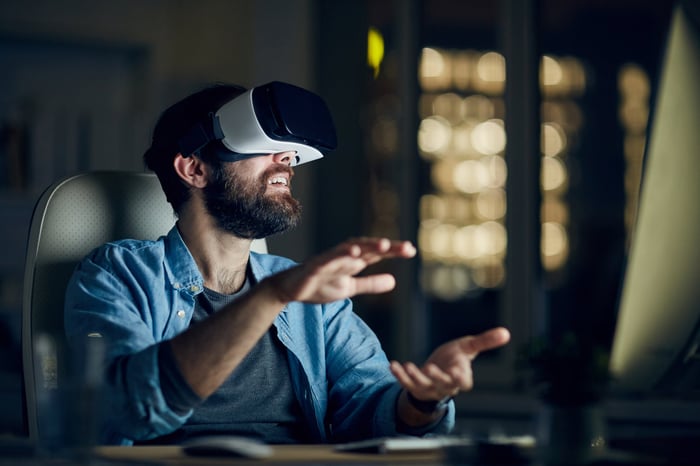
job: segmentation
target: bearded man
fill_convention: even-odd
[[[291,194],[292,166],[299,161],[296,148],[241,155],[230,148],[237,135],[215,135],[193,146],[188,143],[193,129],[247,92],[243,87],[221,84],[194,93],[165,110],[156,124],[151,145],[143,157],[149,169],[155,172],[178,220],[170,233],[154,241],[126,239],[98,247],[77,267],[66,293],[65,324],[68,339],[75,348],[88,337],[101,337],[105,345],[105,406],[100,441],[105,444],[178,443],[199,435],[232,434],[257,438],[268,443],[309,443],[342,442],[403,434],[449,433],[454,424],[454,394],[472,387],[471,361],[482,351],[507,343],[508,332],[501,328],[448,342],[434,351],[423,366],[388,361],[375,335],[352,310],[351,297],[361,293],[384,293],[395,287],[394,277],[386,274],[358,276],[366,267],[386,258],[412,258],[416,249],[408,242],[377,238],[352,239],[301,264],[278,256],[251,252],[251,241],[288,230],[300,221],[301,207]]]

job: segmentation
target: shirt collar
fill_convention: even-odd
[[[166,268],[175,289],[187,288],[192,294],[199,294],[203,289],[204,280],[197,266],[195,261],[181,236],[176,224],[167,235],[165,239],[165,246]],[[249,266],[252,273],[253,283],[257,283],[274,272],[269,269],[266,265],[262,263],[262,254],[251,252],[249,259]]]
[[[187,289],[192,295],[199,294],[203,289],[203,278],[194,260],[183,240],[176,223],[169,232],[165,239],[165,264],[167,272],[170,276],[171,283],[175,289]]]

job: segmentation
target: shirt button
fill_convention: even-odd
[[[186,314],[184,310],[179,310],[177,311],[177,315],[180,319],[184,319],[184,318]]]
[[[190,288],[190,291],[195,292],[199,291],[200,287],[196,285],[192,285]]]
[[[173,285],[175,289],[179,289],[181,287],[180,283],[176,283]]]

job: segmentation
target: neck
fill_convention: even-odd
[[[187,247],[194,259],[203,278],[206,287],[223,294],[230,294],[239,290],[244,283],[252,240],[240,238],[219,228],[213,218],[204,209],[186,208],[180,214],[178,222],[178,228]]]

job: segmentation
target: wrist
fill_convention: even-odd
[[[268,289],[267,291],[271,297],[276,300],[279,304],[286,305],[294,300],[291,297],[284,288],[282,276],[283,272],[267,277],[259,284]]]
[[[452,399],[451,397],[446,397],[442,399],[438,400],[420,400],[416,398],[412,395],[410,391],[406,390],[406,396],[409,404],[414,408],[422,413],[427,414],[433,414],[445,410],[449,404]]]

